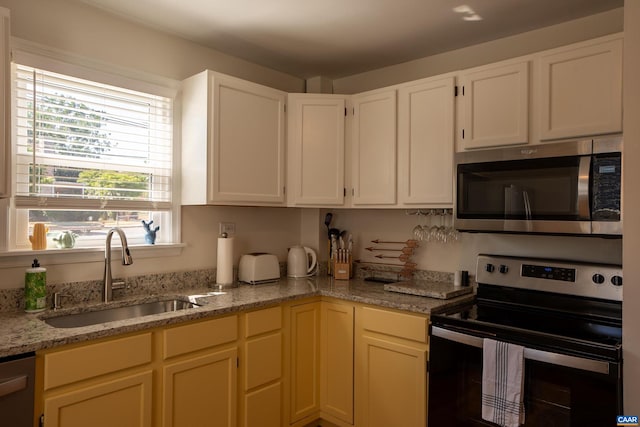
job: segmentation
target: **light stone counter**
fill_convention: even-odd
[[[45,323],[41,318],[95,309],[107,306],[104,304],[82,305],[58,311],[48,310],[42,313],[30,314],[18,311],[8,311],[0,312],[0,357],[20,354],[63,345],[175,324],[182,322],[275,305],[287,301],[321,295],[349,301],[426,314],[438,311],[473,300],[473,294],[445,300],[401,294],[383,290],[383,284],[363,281],[359,279],[348,281],[336,281],[329,277],[315,277],[307,279],[282,279],[277,283],[256,285],[242,285],[225,289],[222,295],[206,296],[207,292],[211,292],[212,288],[198,288],[180,291],[160,292],[154,295],[118,300],[106,305],[111,307],[191,295],[201,295],[195,301],[203,305],[197,308],[168,313],[159,314],[77,328],[55,328]]]

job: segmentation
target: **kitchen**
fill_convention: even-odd
[[[86,6],[64,2],[2,1],[1,5],[12,10],[12,36],[19,38],[139,71],[154,74],[161,70],[164,77],[180,80],[208,68],[291,92],[303,92],[304,81],[203,47],[138,26]],[[324,210],[289,208],[187,207],[182,209],[182,241],[188,243],[177,257],[139,258],[133,266],[117,273],[135,275],[215,268],[215,245],[219,222],[235,222],[237,232],[236,254],[257,251],[274,252],[282,262],[286,259],[286,248],[299,243],[321,249],[325,243]],[[624,10],[619,9],[565,24],[553,29],[540,30],[486,43],[389,69],[338,79],[334,83],[335,93],[353,93],[488,62],[496,61],[539,50],[622,31],[624,18],[625,32],[639,31],[633,17],[640,17],[639,7],[627,1]],[[461,242],[449,245],[424,245],[416,257],[420,269],[451,272],[460,269],[475,270],[475,256],[482,252],[566,258],[567,252],[586,261],[624,262],[626,283],[635,282],[633,249],[640,244],[634,222],[626,221],[624,241],[592,238],[558,238],[543,236],[464,235]],[[406,217],[404,210],[332,210],[336,227],[353,231],[359,243],[375,239],[407,239],[416,223],[415,219]],[[102,261],[88,263],[49,265],[49,282],[59,283],[98,279],[102,270]],[[640,339],[635,331],[625,329],[625,378],[637,378],[640,367]],[[24,268],[2,262],[3,289],[22,287]],[[639,408],[638,386],[628,379],[625,383],[625,410],[629,415]],[[635,324],[637,320],[634,287],[625,287],[625,324]],[[625,79],[625,115],[636,116],[640,107],[631,100],[635,82]],[[625,196],[625,216],[632,219],[640,199],[627,185]],[[625,140],[635,140],[639,132],[633,119],[625,120]],[[627,59],[634,58],[634,38],[627,35],[625,39],[625,67]],[[625,169],[625,181],[633,182],[636,173],[633,166]],[[625,158],[635,158],[634,147],[627,144]],[[58,31],[62,22],[69,22],[70,31]],[[49,21],[50,16],[58,17],[55,24]]]

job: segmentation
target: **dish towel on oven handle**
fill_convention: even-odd
[[[524,385],[524,347],[517,345],[484,338],[483,347],[482,410],[482,418],[504,427],[517,427],[524,423],[524,407],[523,403]]]

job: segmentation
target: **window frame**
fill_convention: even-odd
[[[131,245],[133,252],[147,253],[141,257],[154,256],[163,256],[163,251],[168,256],[174,256],[185,245],[181,243],[180,196],[180,122],[181,124],[179,94],[180,82],[175,80],[148,73],[115,66],[68,53],[16,38],[12,38],[12,60],[17,63],[96,82],[166,97],[172,99],[173,117],[171,186],[172,202],[171,210],[165,211],[171,214],[171,230],[165,229],[165,240],[171,241],[154,245]],[[12,198],[0,200],[0,258],[7,256],[17,259],[12,260],[0,260],[0,266],[10,266],[24,256],[31,257],[36,253],[41,257],[50,253],[55,255],[50,258],[53,263],[63,263],[68,261],[58,261],[58,254],[64,254],[64,259],[71,258],[91,262],[101,259],[104,248],[85,248],[59,250],[52,248],[42,251],[33,251],[19,245],[18,233],[15,226],[17,210],[13,198],[16,194],[16,181],[12,178],[10,185]],[[12,103],[11,110],[12,147],[15,139],[15,116],[16,110]],[[12,66],[11,80],[12,100],[14,88],[14,74]],[[11,166],[15,164],[17,154],[11,151]],[[100,258],[90,254],[97,250]]]

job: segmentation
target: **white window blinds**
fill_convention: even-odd
[[[97,83],[20,65],[14,65],[15,141],[16,207],[49,209],[169,210],[171,206],[172,144],[172,99]]]

